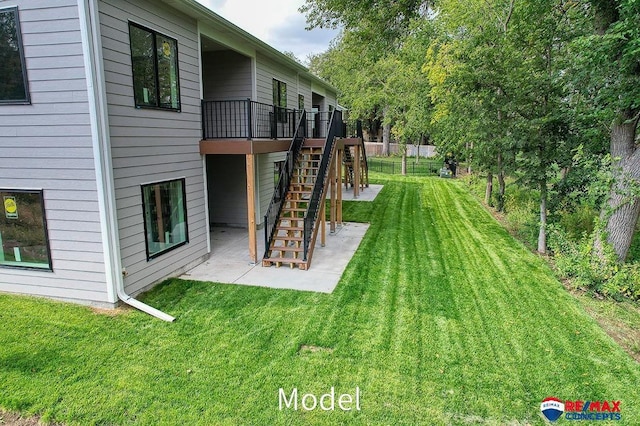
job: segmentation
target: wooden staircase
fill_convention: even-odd
[[[365,148],[361,138],[359,141],[360,147],[360,167],[355,168],[355,159],[352,150],[356,148],[353,146],[345,146],[343,157],[343,163],[345,168],[344,181],[345,188],[353,188],[356,183],[355,173],[359,171],[359,179],[357,180],[363,188],[365,187],[369,187],[368,174],[368,167]]]
[[[286,263],[292,268],[296,265],[299,269],[306,270],[310,264],[311,257],[309,253],[304,259],[304,222],[312,192],[317,179],[324,148],[311,145],[304,145],[301,149],[287,193],[282,208],[280,215],[277,221],[273,238],[263,262],[263,266],[269,266],[274,265],[278,267]],[[310,244],[313,248],[315,237]],[[313,226],[317,228],[317,220]],[[313,236],[318,232],[314,229]],[[320,220],[324,220],[323,216]]]

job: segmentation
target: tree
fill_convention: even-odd
[[[479,169],[487,173],[486,202],[492,204],[493,176],[497,176],[499,181],[498,210],[502,211],[505,188],[505,174],[513,158],[512,120],[514,114],[510,111],[511,77],[519,65],[520,54],[509,43],[508,33],[514,9],[514,1],[474,1],[444,0],[439,3],[438,15],[440,40],[433,44],[428,53],[430,60],[427,66],[432,87],[431,95],[436,106],[434,122],[438,131],[436,138],[446,151],[459,152],[467,151],[467,157],[472,156]]]
[[[338,89],[341,103],[349,109],[351,118],[358,118],[368,122],[370,130],[378,127],[379,123],[391,121],[390,115],[385,118],[385,107],[388,102],[388,91],[384,91],[390,77],[387,71],[391,65],[392,61],[386,59],[384,53],[372,48],[370,44],[364,42],[359,34],[345,30],[339,38],[333,42],[329,49],[323,53],[310,58],[310,69],[319,76],[327,80]]]
[[[342,56],[343,60],[339,61],[353,71],[349,75],[351,81],[341,87],[333,81],[345,97],[344,103],[359,117],[363,118],[375,111],[375,118],[382,121],[383,129],[383,155],[388,155],[392,124],[397,116],[394,103],[398,96],[389,90],[389,81],[394,78],[384,71],[389,71],[389,65],[395,62],[394,56],[412,30],[414,20],[425,20],[429,16],[431,2],[423,0],[389,0],[373,2],[358,0],[307,0],[300,10],[306,14],[309,28],[320,27],[344,27],[343,35],[332,55]]]
[[[457,0],[439,1],[439,19],[443,25],[442,38],[430,51],[431,60],[429,64],[433,98],[436,106],[434,117],[439,129],[437,136],[449,150],[473,149],[472,153],[476,166],[487,173],[486,201],[491,204],[494,175],[498,177],[497,211],[503,209],[506,184],[504,175],[508,172],[517,177],[520,183],[538,191],[540,197],[539,216],[538,252],[546,253],[546,231],[549,189],[554,176],[560,168],[570,161],[571,145],[576,139],[570,137],[567,95],[563,78],[566,73],[565,59],[568,42],[574,35],[567,16],[575,9],[573,2],[558,0],[517,1],[513,0],[480,0],[461,2]]]
[[[591,0],[587,12],[593,21],[593,35],[579,39],[576,44],[578,56],[577,68],[581,71],[578,76],[586,93],[593,101],[592,107],[602,115],[610,118],[610,152],[614,160],[614,178],[607,202],[601,214],[607,241],[612,246],[620,261],[624,261],[628,253],[640,212],[640,203],[637,192],[633,190],[640,181],[640,150],[637,145],[637,136],[640,117],[640,2],[633,0]],[[602,236],[598,235],[596,245],[602,247]]]

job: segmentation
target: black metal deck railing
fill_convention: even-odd
[[[227,100],[223,101],[207,100],[202,100],[202,119],[203,139],[292,139],[296,133],[298,123],[303,111],[278,107],[245,99],[246,100]],[[305,132],[303,136],[307,138],[326,138],[332,113],[325,111],[308,111],[306,115]],[[346,131],[340,132],[346,135]]]
[[[292,139],[296,131],[296,126],[303,111],[284,108],[258,102],[247,100],[230,100],[224,101],[202,100],[202,119],[203,139]]]
[[[313,190],[304,219],[303,253],[305,262],[307,260],[314,228],[314,225],[319,214],[324,214],[324,211],[320,212],[321,200],[324,192],[325,178],[329,169],[335,143],[338,136],[342,136],[344,128],[342,121],[342,115],[340,111],[333,111],[329,123],[328,130],[326,136],[326,141]]]
[[[302,111],[297,125],[295,133],[284,163],[269,206],[264,218],[265,242],[265,251],[264,258],[268,257],[268,252],[276,229],[276,225],[282,209],[295,167],[295,163],[301,150],[305,138],[307,121],[305,111]]]

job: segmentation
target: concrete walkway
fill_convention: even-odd
[[[207,261],[184,274],[179,278],[200,281],[250,285],[273,288],[330,293],[335,289],[348,263],[357,249],[369,226],[368,224],[352,223],[337,227],[335,234],[331,234],[327,223],[326,246],[320,246],[320,235],[315,248],[310,269],[305,271],[287,266],[277,267],[263,267],[259,262],[256,266],[248,261],[248,234],[246,229],[234,228],[213,228],[211,234],[212,253]],[[264,252],[263,235],[259,235],[258,253],[260,260]]]
[[[358,197],[354,199],[354,193],[353,188],[345,189],[343,186],[342,191],[342,195],[343,201],[367,201],[369,202],[374,201],[377,196],[384,186],[382,185],[371,184],[363,190],[361,190]]]
[[[348,263],[356,251],[368,228],[369,224],[353,223],[345,223],[337,228],[335,233],[329,233],[329,225],[327,222],[326,245],[322,247],[318,236],[310,268],[305,271],[287,266],[277,267],[263,267],[260,261],[257,265],[250,263],[248,252],[248,230],[240,228],[213,227],[210,235],[212,252],[209,259],[181,276],[180,278],[200,281],[259,286],[264,287],[331,293],[337,285]],[[381,190],[383,185],[370,185],[361,192],[358,198],[353,198],[353,190],[343,190],[343,199],[350,201],[373,201]],[[262,259],[264,252],[264,230],[258,231],[258,258]]]

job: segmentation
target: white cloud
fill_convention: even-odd
[[[304,15],[297,10],[304,4],[304,0],[197,0],[226,19],[258,38],[281,51],[291,51],[303,61],[310,54],[322,52],[328,48],[330,40],[336,35],[338,31],[316,29],[311,31],[306,31]]]

